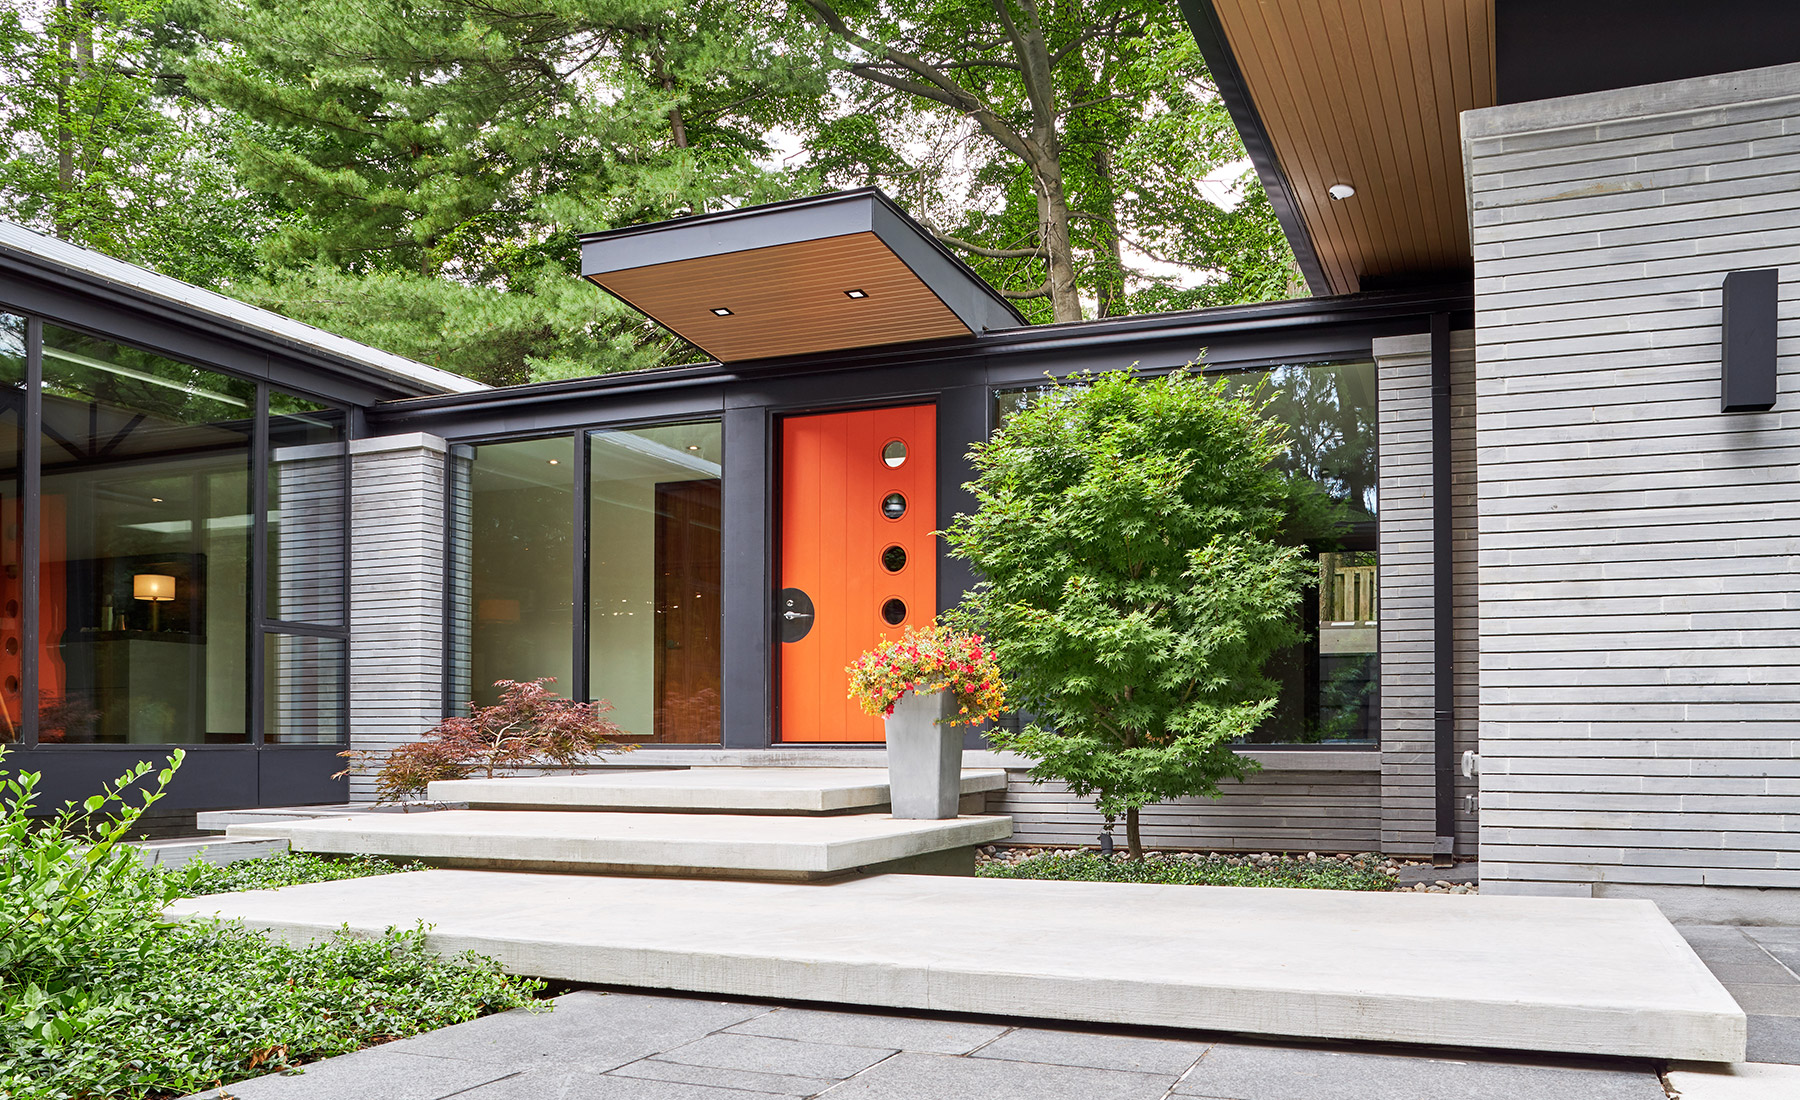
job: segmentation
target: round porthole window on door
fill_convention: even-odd
[[[881,552],[881,563],[885,570],[891,573],[899,573],[905,566],[908,560],[905,549],[898,545],[890,545]]]
[[[907,456],[907,447],[903,440],[895,439],[886,443],[882,449],[881,455],[883,463],[890,468],[897,468],[905,463]]]
[[[888,625],[897,626],[904,622],[907,612],[906,604],[896,596],[885,601],[881,609],[881,616]]]
[[[881,511],[883,516],[891,520],[897,520],[903,517],[907,510],[907,501],[905,496],[897,491],[888,495],[881,501]]]

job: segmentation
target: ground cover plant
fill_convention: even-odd
[[[427,949],[424,930],[391,930],[379,939],[341,935],[303,948],[278,943],[232,923],[163,921],[160,910],[181,894],[236,883],[260,885],[373,870],[353,862],[327,869],[321,861],[273,860],[235,874],[148,870],[124,841],[146,809],[159,800],[182,762],[179,751],[160,772],[139,765],[101,793],[46,817],[36,816],[38,775],[0,773],[0,1095],[12,1100],[163,1100],[474,1018],[483,1014],[534,1003],[543,983],[502,974],[495,963],[472,956],[444,960]]]
[[[1141,859],[1112,858],[1089,852],[1074,853],[1046,852],[1011,861],[995,861],[980,866],[978,876],[996,878],[1258,887],[1274,887],[1386,892],[1395,889],[1395,880],[1381,870],[1376,859],[1229,856],[1214,854],[1153,854]]]
[[[179,871],[181,895],[189,897],[236,891],[268,889],[319,882],[333,881],[428,869],[427,865],[419,862],[402,862],[371,856],[331,856],[300,852],[287,852],[278,855],[241,861],[221,866],[196,862]]]

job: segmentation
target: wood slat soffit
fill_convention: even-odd
[[[1333,293],[1354,293],[1368,283],[1466,274],[1471,256],[1459,132],[1460,112],[1495,104],[1493,0],[1211,0],[1217,15]],[[1328,190],[1340,182],[1355,187],[1354,197],[1335,202]]]
[[[877,189],[865,188],[600,232],[582,237],[582,275],[725,363],[974,336],[1024,324],[1016,310]]]

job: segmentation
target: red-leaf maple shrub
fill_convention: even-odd
[[[383,754],[354,749],[339,754],[352,763],[341,774],[375,774],[377,793],[381,801],[398,801],[425,793],[430,782],[481,776],[491,778],[501,771],[525,767],[572,767],[597,754],[628,751],[635,746],[617,744],[607,739],[625,735],[605,714],[612,709],[610,702],[581,703],[558,696],[546,688],[554,678],[542,678],[526,682],[499,680],[500,700],[492,705],[471,704],[469,715],[447,717],[421,740]]]

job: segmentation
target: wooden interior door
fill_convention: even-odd
[[[898,637],[906,628],[929,626],[936,613],[935,405],[922,405],[785,418],[781,432],[780,573],[777,602],[779,737],[784,742],[882,742],[882,719],[866,715],[848,697],[847,664],[885,637]]]
[[[721,482],[716,478],[656,484],[655,491],[655,538],[654,719],[655,741],[666,743],[720,744],[721,737],[721,640],[720,636]]]

